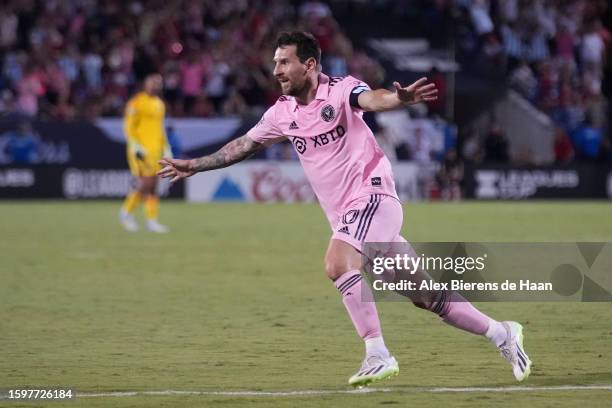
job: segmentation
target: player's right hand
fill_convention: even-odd
[[[170,182],[173,183],[177,181],[185,178],[191,176],[197,172],[191,170],[190,160],[175,159],[167,158],[162,158],[158,163],[164,167],[156,174],[163,178],[171,178]]]

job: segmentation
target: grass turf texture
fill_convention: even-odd
[[[345,312],[337,291],[323,275],[322,259],[330,233],[320,209],[315,205],[275,205],[162,203],[162,220],[174,229],[167,235],[123,232],[116,219],[119,204],[112,202],[1,202],[3,237],[0,244],[0,387],[71,387],[83,392],[167,390],[225,391],[246,390],[345,390],[347,378],[360,366],[363,348]],[[510,367],[487,341],[441,324],[436,316],[407,304],[393,302],[379,305],[386,342],[400,363],[400,376],[376,386],[405,390],[391,393],[297,397],[153,396],[84,398],[64,403],[54,402],[52,407],[251,406],[379,406],[391,404],[430,406],[466,406],[519,405],[532,407],[557,406],[606,406],[612,398],[612,391],[542,391],[526,393],[433,394],[416,391],[417,387],[480,387],[516,385]],[[410,204],[405,207],[404,236],[415,241],[612,241],[612,207],[610,203],[511,203]],[[610,321],[611,304],[547,303],[486,303],[478,306],[498,319],[518,319],[525,327],[525,346],[535,364],[525,386],[612,384],[612,328]],[[18,403],[0,400],[0,405],[47,406],[45,402]]]

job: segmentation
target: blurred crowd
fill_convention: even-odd
[[[135,90],[144,76],[151,72],[161,72],[165,80],[164,97],[167,103],[168,114],[175,117],[188,116],[209,117],[219,115],[238,115],[269,106],[278,96],[278,86],[271,73],[274,40],[279,31],[299,28],[313,32],[320,42],[324,56],[323,65],[324,71],[335,77],[351,73],[375,85],[382,81],[381,67],[363,51],[353,49],[353,44],[343,33],[327,5],[319,1],[292,2],[284,0],[199,0],[8,0],[0,3],[0,111],[67,120],[76,117],[90,118],[120,115],[127,99]]]
[[[456,0],[460,8],[468,15],[482,51],[493,64],[500,67],[505,66],[510,86],[515,89],[539,109],[549,115],[555,125],[555,153],[557,162],[563,163],[576,159],[592,160],[597,159],[612,160],[610,138],[606,135],[609,107],[602,91],[606,58],[612,44],[612,34],[602,23],[602,19],[610,6],[608,0]],[[507,154],[500,152],[500,129],[492,129],[493,148],[490,153],[497,158],[507,158]]]
[[[152,72],[162,72],[165,81],[164,96],[169,117],[210,117],[232,115],[259,114],[279,96],[279,88],[271,73],[274,40],[280,30],[302,29],[313,32],[320,42],[323,53],[323,70],[332,76],[355,75],[374,87],[383,86],[384,68],[346,36],[326,1],[260,0],[6,0],[0,3],[0,111],[66,120],[121,115],[127,100],[137,89],[143,77]],[[581,159],[593,160],[611,151],[606,133],[609,108],[602,93],[603,74],[611,36],[601,22],[609,2],[602,0],[382,0],[374,2],[340,0],[330,3],[338,10],[385,9],[393,10],[396,19],[410,11],[431,26],[443,27],[449,15],[458,13],[471,28],[472,43],[493,67],[502,67],[511,86],[552,119],[556,127],[555,152],[558,163]],[[455,132],[453,125],[442,121],[436,114],[444,115],[444,95],[443,91],[440,102],[429,106],[430,112],[404,112],[379,115],[369,122],[391,158],[444,162],[446,154],[455,155],[453,139],[444,135]],[[503,129],[493,126],[482,146],[485,158],[496,161],[509,161]],[[444,75],[439,75],[438,86],[444,88]],[[433,115],[435,119],[421,122],[417,119]],[[460,48],[465,46],[464,38],[457,37]]]

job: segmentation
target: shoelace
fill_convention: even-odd
[[[372,356],[367,357],[365,361],[366,362],[371,365],[378,364],[385,364],[384,358],[380,356],[376,355],[372,355]]]
[[[376,365],[384,365],[385,363],[382,357],[376,355],[372,355],[367,357],[366,358],[362,364],[362,365],[359,371],[360,373],[369,369],[370,369]]]

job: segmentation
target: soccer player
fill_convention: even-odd
[[[157,173],[161,167],[158,162],[163,157],[171,157],[171,152],[164,129],[165,104],[159,96],[163,87],[163,80],[161,74],[150,74],[145,78],[143,90],[132,97],[127,104],[124,120],[124,130],[127,140],[127,158],[131,174],[139,180],[136,189],[128,194],[120,212],[120,220],[125,229],[131,232],[136,232],[140,228],[133,216],[133,212],[141,202],[144,202],[147,229],[152,232],[163,233],[168,232],[168,228],[158,222],[158,215],[159,199],[156,192],[157,182]]]
[[[349,380],[349,384],[360,387],[399,373],[398,364],[385,345],[375,302],[363,300],[362,294],[369,290],[360,273],[364,242],[406,242],[400,235],[403,217],[402,208],[395,189],[391,166],[362,117],[363,111],[381,111],[395,109],[401,106],[435,100],[438,90],[424,78],[404,88],[395,81],[393,91],[382,89],[372,90],[364,83],[354,77],[330,78],[319,71],[320,49],[316,39],[308,33],[293,32],[280,34],[276,44],[274,74],[280,83],[283,94],[272,107],[265,112],[260,122],[244,135],[228,143],[214,154],[191,160],[162,159],[163,168],[158,174],[176,181],[199,172],[222,168],[241,161],[267,146],[287,139],[291,141],[332,228],[332,234],[325,258],[325,272],[339,291],[346,309],[359,335],[365,341],[365,358],[361,367]],[[425,301],[413,301],[417,306],[434,312],[450,325],[488,338],[511,364],[515,377],[520,381],[529,376],[531,363],[522,346],[522,326],[515,322],[499,322],[485,315],[455,292],[433,291]]]

